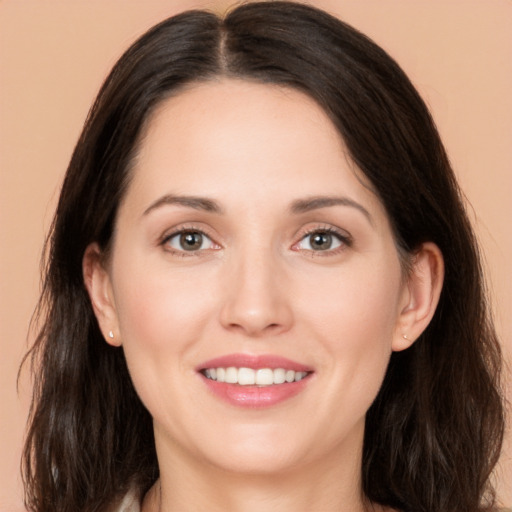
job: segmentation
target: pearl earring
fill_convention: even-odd
[[[114,338],[114,334],[112,330],[110,330],[108,334],[109,338],[113,339]]]
[[[406,334],[404,334],[402,335],[404,339],[408,340],[408,338]]]

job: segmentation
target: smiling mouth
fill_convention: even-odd
[[[207,368],[200,371],[206,378],[220,383],[235,384],[242,386],[255,386],[264,387],[287,384],[301,381],[313,372],[288,370],[281,368],[265,368],[255,369],[243,367],[218,367],[216,368]]]

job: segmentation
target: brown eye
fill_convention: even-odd
[[[316,233],[310,236],[310,245],[313,250],[326,250],[332,248],[333,238],[331,234],[325,233]]]
[[[200,249],[203,243],[203,238],[202,234],[195,232],[185,233],[181,234],[179,239],[181,247],[185,250],[190,251],[196,250]]]
[[[212,248],[214,244],[210,238],[203,233],[196,231],[182,231],[184,232],[176,233],[168,238],[165,243],[173,249],[177,251],[183,251],[192,252]]]
[[[298,247],[299,249],[313,251],[326,251],[335,249],[347,242],[341,236],[331,232],[325,231],[316,231],[307,235],[299,242]]]

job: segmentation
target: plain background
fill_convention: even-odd
[[[61,181],[87,112],[103,79],[122,52],[135,38],[156,22],[187,8],[200,7],[221,11],[232,2],[210,0],[130,1],[125,0],[41,1],[0,0],[0,406],[0,512],[17,512],[23,510],[19,463],[30,394],[28,372],[21,373],[20,388],[16,391],[16,377],[21,358],[33,336],[27,334],[29,321],[39,293],[39,260],[45,234],[50,224]],[[497,325],[509,362],[512,354],[512,209],[510,205],[512,197],[512,2],[508,0],[318,0],[311,2],[329,10],[367,34],[383,47],[401,64],[431,108],[454,167],[470,204],[469,213],[482,244]],[[497,472],[500,496],[507,505],[512,504],[512,463],[509,432],[508,449]]]

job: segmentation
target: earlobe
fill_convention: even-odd
[[[107,343],[114,346],[120,346],[121,342],[119,334],[117,315],[112,290],[110,276],[104,264],[101,251],[97,243],[91,243],[86,250],[82,262],[82,267],[84,282],[86,288],[96,317],[100,328]]]
[[[444,262],[441,250],[433,243],[429,242],[421,245],[413,256],[412,267],[408,276],[403,295],[403,300],[401,304],[392,347],[393,351],[400,351],[409,348],[427,327],[433,317],[439,301],[444,279]]]

